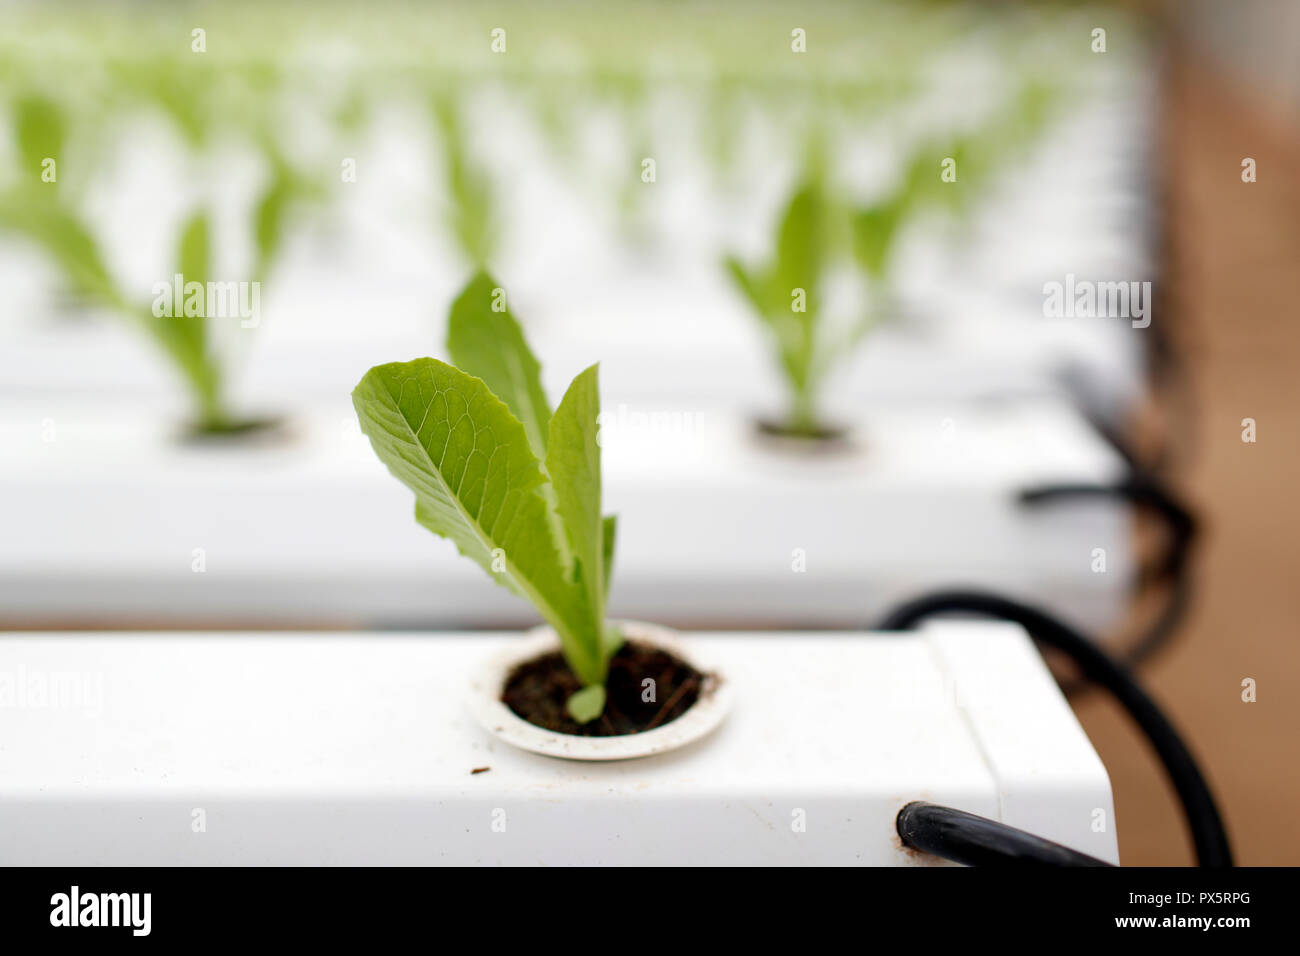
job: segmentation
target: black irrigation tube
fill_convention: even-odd
[[[930,594],[907,603],[891,612],[879,625],[880,630],[905,630],[936,614],[971,613],[1019,623],[1035,639],[1068,655],[1086,678],[1102,686],[1113,695],[1147,737],[1159,757],[1182,803],[1201,867],[1232,866],[1231,848],[1214,797],[1195,759],[1174,727],[1151,697],[1147,695],[1122,663],[1114,661],[1089,638],[1041,610],[992,594],[975,591],[949,591]]]
[[[1135,473],[1122,481],[1109,485],[1084,483],[1048,485],[1026,489],[1020,492],[1018,501],[1025,506],[1037,507],[1063,500],[1086,498],[1111,498],[1129,502],[1140,508],[1146,508],[1159,515],[1169,532],[1169,548],[1154,567],[1141,569],[1140,585],[1168,583],[1169,597],[1154,621],[1126,652],[1125,659],[1130,666],[1143,661],[1166,643],[1183,620],[1190,598],[1190,555],[1199,530],[1196,518],[1160,481],[1147,474]]]
[[[1156,447],[1140,455],[1112,424],[1096,410],[1079,378],[1082,374],[1072,368],[1058,373],[1055,379],[1064,390],[1072,405],[1085,421],[1125,462],[1132,471],[1148,474],[1165,474],[1176,464],[1195,458],[1196,451],[1195,430],[1197,396],[1182,355],[1172,342],[1163,322],[1154,322],[1145,332],[1152,344],[1147,351],[1146,381],[1155,392],[1167,398],[1160,406],[1167,412],[1167,426]],[[1165,299],[1158,284],[1152,300],[1163,303]]]
[[[993,820],[951,808],[920,801],[905,805],[896,818],[896,831],[907,846],[970,866],[1111,867],[1106,862]]]

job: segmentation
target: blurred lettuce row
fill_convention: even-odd
[[[98,174],[114,124],[149,111],[164,116],[195,162],[235,138],[260,155],[265,172],[263,184],[247,212],[246,228],[254,258],[247,269],[248,282],[261,283],[270,271],[287,235],[289,218],[296,205],[320,201],[328,194],[324,179],[297,168],[276,133],[276,115],[268,106],[282,79],[274,64],[245,63],[232,73],[224,64],[196,57],[188,48],[179,54],[146,56],[130,45],[121,50],[62,43],[42,34],[54,55],[39,56],[40,44],[27,48],[32,61],[23,63],[5,51],[4,68],[9,145],[15,158],[0,181],[0,230],[41,250],[57,271],[68,300],[77,306],[117,314],[151,338],[184,382],[191,397],[191,429],[201,436],[242,432],[261,423],[233,416],[226,400],[224,371],[213,341],[211,319],[185,315],[177,303],[173,315],[155,315],[151,297],[125,288],[107,265],[105,252],[85,213],[87,187]],[[180,224],[173,241],[172,269],[188,282],[215,280],[211,199],[202,198]]]
[[[629,170],[637,170],[665,125],[654,106],[665,91],[676,91],[698,107],[697,144],[719,190],[734,189],[754,162],[743,147],[744,117],[755,111],[779,118],[793,142],[835,149],[833,130],[875,128],[902,143],[903,169],[894,191],[851,210],[822,171],[805,170],[776,229],[772,263],[758,271],[730,261],[731,275],[773,332],[794,397],[790,423],[796,430],[816,427],[816,395],[829,361],[860,339],[875,317],[851,323],[848,339],[826,342],[816,305],[791,324],[787,289],[780,317],[775,293],[793,269],[818,270],[843,247],[874,284],[885,285],[890,252],[909,215],[931,203],[948,203],[960,215],[973,190],[934,190],[938,178],[925,174],[936,149],[956,158],[967,181],[986,175],[1042,123],[1066,64],[1087,54],[1088,16],[1074,11],[991,8],[964,4],[843,3],[711,5],[632,3],[604,7],[564,2],[548,4],[371,4],[361,8],[301,4],[139,7],[130,4],[16,8],[0,11],[0,88],[15,161],[0,166],[0,229],[43,250],[74,299],[125,317],[153,339],[189,386],[197,431],[218,433],[243,427],[228,411],[224,372],[208,319],[160,317],[115,279],[85,214],[84,195],[114,124],[143,110],[166,119],[197,165],[233,140],[259,155],[266,175],[245,222],[255,256],[246,277],[259,282],[271,273],[297,211],[337,196],[339,143],[356,142],[376,108],[396,98],[422,102],[440,153],[446,229],[469,267],[491,266],[506,225],[492,170],[473,151],[476,116],[469,95],[483,87],[501,88],[526,107],[569,176],[603,190],[632,234],[648,193],[634,175],[600,173],[584,153],[581,125],[594,108],[606,110],[619,122]],[[894,130],[889,120],[934,90],[936,67],[970,47],[997,47],[1001,75],[993,119],[962,130]],[[200,281],[228,256],[213,248],[212,211],[202,200],[181,224],[173,241],[175,270]],[[311,121],[328,131],[309,146],[295,131]],[[57,185],[41,179],[42,162],[59,160]]]
[[[813,439],[832,435],[835,429],[821,417],[820,398],[832,369],[844,363],[876,324],[892,317],[892,267],[900,237],[913,218],[938,212],[961,229],[991,182],[1029,148],[1046,127],[1061,96],[1061,88],[1033,75],[970,127],[958,133],[930,134],[916,142],[891,185],[867,202],[857,202],[829,171],[824,148],[816,138],[774,227],[769,260],[749,265],[733,254],[724,257],[724,268],[764,329],[787,389],[788,407],[783,420],[773,423],[775,430],[791,437]],[[824,288],[831,271],[847,261],[868,287],[859,314],[831,316],[826,311]]]

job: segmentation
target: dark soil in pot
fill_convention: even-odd
[[[714,678],[699,671],[673,654],[651,645],[629,641],[611,658],[605,709],[601,716],[587,724],[579,724],[570,717],[565,707],[567,699],[582,686],[570,670],[561,653],[552,652],[518,665],[507,677],[501,700],[518,716],[537,726],[556,732],[582,736],[615,736],[639,733],[663,726],[683,715],[712,685]],[[654,700],[642,700],[646,692],[642,682],[648,678],[654,681]]]
[[[754,422],[755,435],[759,441],[771,449],[802,454],[811,453],[842,454],[857,450],[849,428],[831,425],[802,428],[795,428],[784,421],[758,417]]]
[[[211,423],[191,423],[184,426],[178,437],[181,444],[198,447],[245,446],[270,446],[290,443],[295,437],[293,429],[284,418],[268,416],[230,419]]]

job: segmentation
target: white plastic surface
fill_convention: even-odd
[[[1108,774],[1028,640],[1012,625],[946,622],[915,635],[827,634],[684,634],[714,662],[735,688],[734,710],[716,733],[680,751],[633,761],[589,765],[526,753],[496,740],[468,716],[465,699],[468,674],[513,635],[11,634],[0,636],[0,689],[7,695],[0,735],[0,860],[10,864],[846,864],[913,865],[935,861],[900,848],[893,820],[906,801],[926,799],[1002,820],[1112,862],[1118,859]]]
[[[747,421],[692,407],[605,405],[610,418],[603,429],[606,510],[620,514],[611,614],[679,626],[865,627],[896,603],[939,586],[985,586],[1053,608],[1095,633],[1123,614],[1131,578],[1130,522],[1125,507],[1102,499],[1026,508],[1015,497],[1024,487],[1053,482],[1110,482],[1123,473],[1119,459],[1071,410],[1048,400],[1002,403],[930,402],[882,407],[860,420],[856,452],[799,458],[758,444]],[[458,627],[524,626],[536,622],[532,610],[414,521],[412,496],[376,459],[345,400],[322,404],[312,418],[291,422],[296,441],[274,447],[181,447],[153,410],[133,406],[32,401],[0,407],[0,620],[8,624],[235,626],[263,624]],[[1093,572],[1097,547],[1106,550],[1106,573]]]

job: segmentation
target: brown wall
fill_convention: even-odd
[[[1274,87],[1285,71],[1269,71],[1265,62],[1284,41],[1262,44],[1250,65],[1255,26],[1218,41],[1217,53],[1187,41],[1176,44],[1165,108],[1167,127],[1161,159],[1168,188],[1170,301],[1162,318],[1190,372],[1194,403],[1150,417],[1160,421],[1189,419],[1193,439],[1173,476],[1200,511],[1205,529],[1196,566],[1196,591],[1188,622],[1172,646],[1140,669],[1144,681],[1166,706],[1210,772],[1241,864],[1300,865],[1300,518],[1300,173],[1300,109],[1300,56],[1280,93]],[[1078,699],[1075,708],[1113,776],[1122,860],[1126,865],[1192,863],[1184,823],[1153,756],[1112,704],[1095,694]],[[1192,31],[1201,36],[1205,24],[1231,22],[1233,9],[1275,6],[1269,3],[1199,5],[1220,8]],[[1285,3],[1295,24],[1286,43],[1300,45],[1300,3]],[[1258,181],[1250,185],[1240,179],[1243,156],[1257,161]],[[1243,703],[1241,681],[1249,676],[1257,681],[1257,703]],[[1257,422],[1257,443],[1243,443],[1241,421],[1249,416]]]

